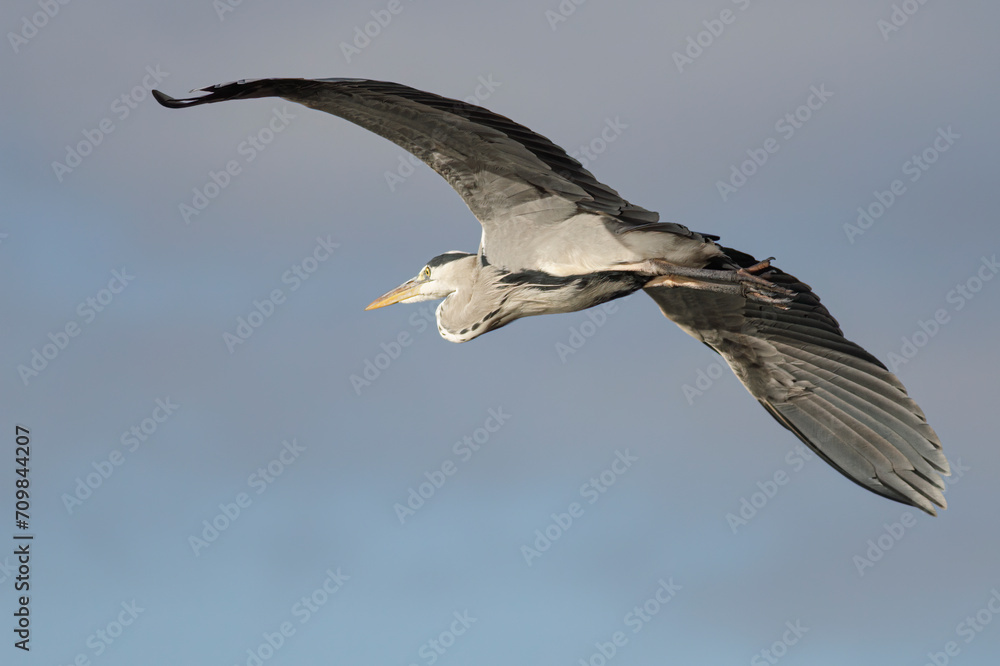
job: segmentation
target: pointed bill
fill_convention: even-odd
[[[411,280],[396,288],[376,299],[365,308],[366,311],[375,309],[398,303],[412,297],[419,295],[421,284],[415,280]]]

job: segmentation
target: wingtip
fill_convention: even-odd
[[[244,85],[246,81],[241,81],[225,84],[220,84],[192,90],[191,93],[208,93],[195,97],[179,98],[175,98],[155,89],[152,92],[153,97],[163,106],[169,108],[180,108],[189,106],[198,105],[219,100],[225,98],[218,95],[219,89]]]
[[[151,92],[155,100],[163,106],[169,108],[179,108],[197,103],[200,98],[178,99],[170,96],[158,90],[155,89]]]
[[[932,505],[924,506],[923,505],[914,503],[913,506],[923,511],[927,514],[933,517],[938,517],[938,513],[936,508]],[[947,506],[946,502],[942,502],[942,503],[938,505],[942,510],[946,510]]]
[[[238,99],[270,96],[276,94],[268,88],[268,84],[282,80],[274,79],[242,79],[237,81],[213,85],[190,91],[194,93],[206,93],[194,97],[174,98],[158,90],[153,90],[152,93],[157,102],[168,108],[179,108],[234,99]]]

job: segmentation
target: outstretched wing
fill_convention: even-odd
[[[901,382],[872,355],[844,337],[837,322],[805,283],[773,267],[759,275],[795,292],[788,310],[750,302],[739,296],[675,287],[653,287],[646,290],[669,319],[722,355],[742,383],[773,417],[844,475],[873,492],[936,515],[934,505],[946,508],[942,475],[951,473],[939,440],[918,405],[909,398]],[[751,256],[724,248],[730,258],[744,268],[757,262]]]
[[[484,108],[393,83],[345,78],[337,79],[268,79],[246,80],[203,88],[204,96],[177,100],[157,91],[152,92],[161,105],[177,108],[236,99],[277,96],[344,118],[401,146],[434,169],[457,191],[484,227],[484,242],[490,261],[512,270],[530,269],[572,250],[555,230],[565,222],[595,226],[614,224],[616,232],[641,227],[691,237],[696,235],[680,224],[658,222],[658,214],[627,202],[613,189],[601,183],[575,159],[545,137]]]

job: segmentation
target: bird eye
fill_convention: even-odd
[[[425,266],[421,273],[422,278],[427,279],[431,278],[430,277],[431,271],[429,267],[430,266]]]

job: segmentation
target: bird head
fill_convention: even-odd
[[[444,299],[456,292],[461,287],[470,285],[473,280],[476,263],[476,255],[464,252],[451,251],[431,259],[416,276],[380,297],[367,306],[366,310],[376,309],[397,303],[416,303],[422,301]]]

